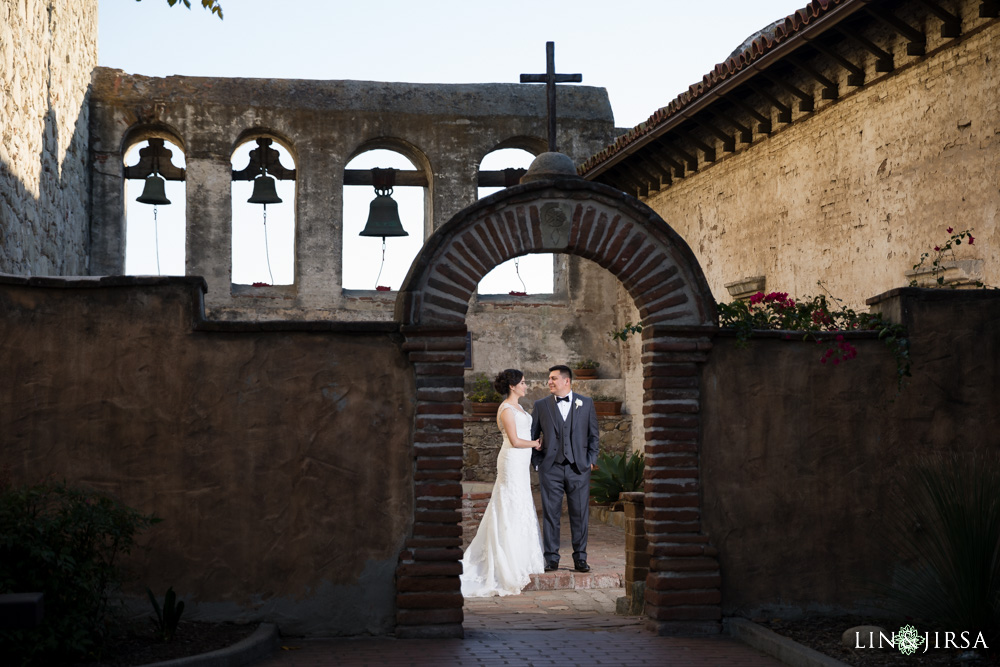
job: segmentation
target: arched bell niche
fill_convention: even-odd
[[[567,175],[512,186],[461,211],[430,237],[412,266],[396,302],[396,318],[405,337],[404,347],[414,368],[417,404],[413,428],[414,492],[413,527],[397,566],[397,636],[462,636],[463,600],[460,590],[463,372],[467,310],[479,280],[501,262],[530,253],[561,253],[589,258],[616,276],[633,299],[642,317],[643,417],[646,463],[645,529],[651,555],[646,591],[646,610],[651,626],[660,633],[718,633],[721,619],[720,575],[716,552],[701,529],[699,364],[705,362],[717,320],[713,297],[698,262],[686,243],[649,207],[616,189]]]

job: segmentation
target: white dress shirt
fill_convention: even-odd
[[[572,391],[567,395],[570,401],[557,401],[556,404],[559,410],[564,421],[566,421],[568,417],[573,399],[573,393]]]

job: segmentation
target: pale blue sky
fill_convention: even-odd
[[[226,19],[221,21],[192,0],[192,10],[169,6],[165,0],[99,0],[99,64],[149,76],[189,75],[198,76],[367,80],[439,83],[518,82],[520,74],[545,71],[545,41],[556,41],[556,68],[560,73],[582,73],[583,84],[607,88],[618,127],[631,127],[645,120],[722,61],[750,34],[805,5],[807,0],[619,0],[615,2],[522,0],[489,3],[470,0],[391,0],[342,2],[338,0],[222,0]],[[234,282],[270,281],[263,252],[263,229],[259,207],[247,206],[247,213],[234,208],[234,236],[249,246],[235,251],[247,261],[234,261]],[[166,274],[183,272],[183,193],[179,190],[174,205],[159,207],[159,246],[161,270]],[[127,273],[157,273],[151,207],[132,205],[129,223],[144,215],[141,226],[130,225]],[[268,208],[268,237],[275,284],[291,282],[291,232],[282,238],[281,224],[291,230],[289,206],[274,205]],[[397,290],[421,241],[413,230],[408,240],[388,239],[386,271],[377,281]],[[344,287],[373,289],[381,253],[379,239],[361,239],[366,243],[344,254],[360,268],[344,268],[357,278]],[[500,267],[509,274],[490,289],[481,283],[481,292],[522,290],[509,265]],[[551,272],[527,286],[530,294],[544,291]],[[345,210],[345,218],[367,216],[363,200],[357,213]],[[404,217],[404,226],[420,225]],[[364,192],[359,201],[375,195]]]

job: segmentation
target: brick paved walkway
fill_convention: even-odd
[[[614,616],[615,601],[624,594],[623,588],[593,587],[600,581],[618,580],[600,578],[624,570],[624,541],[623,530],[593,522],[590,528],[589,561],[598,577],[587,578],[573,572],[570,553],[565,553],[560,571],[540,575],[533,585],[541,590],[529,590],[517,596],[469,599],[465,603],[465,639],[419,640],[380,637],[306,640],[284,639],[284,647],[267,660],[256,663],[257,667],[348,667],[368,665],[375,667],[426,666],[561,665],[655,665],[659,667],[774,667],[783,664],[728,636],[690,638],[658,637],[646,630],[643,618]],[[568,533],[563,537],[564,552],[568,546]]]

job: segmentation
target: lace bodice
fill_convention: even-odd
[[[508,436],[501,420],[501,415],[505,410],[509,410],[514,413],[516,434],[520,439],[531,440],[530,436],[532,419],[531,415],[519,406],[515,407],[508,403],[504,402],[500,404],[497,415],[497,423],[503,436],[504,446],[510,446]]]

